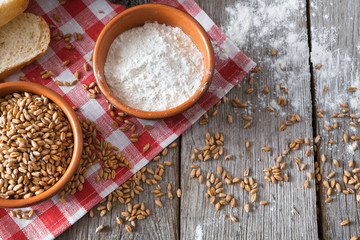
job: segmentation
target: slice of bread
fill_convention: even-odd
[[[0,80],[19,70],[26,65],[32,62],[47,50],[50,40],[50,33],[49,26],[42,17],[29,13],[22,13],[6,24],[0,27]]]
[[[0,26],[4,25],[8,22],[10,21],[23,12],[27,8],[28,4],[28,0],[0,0]]]

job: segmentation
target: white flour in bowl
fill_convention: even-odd
[[[154,22],[155,23],[147,23],[143,26],[131,29],[119,35],[113,42],[109,50],[104,68],[104,72],[106,80],[112,92],[123,102],[127,105],[136,109],[148,111],[157,111],[169,109],[177,106],[183,103],[197,91],[201,84],[204,74],[204,61],[202,56],[195,44],[181,29]]]

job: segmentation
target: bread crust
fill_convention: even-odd
[[[45,35],[45,41],[46,41],[40,53],[36,55],[28,61],[20,63],[4,70],[3,72],[0,72],[0,80],[1,80],[14,73],[20,70],[25,66],[32,63],[35,60],[44,53],[45,53],[49,45],[50,41],[50,31],[49,27],[47,23],[41,16],[36,16],[41,19],[40,26],[43,30],[43,34]],[[29,13],[24,13],[27,14],[31,14]]]
[[[7,0],[0,4],[0,26],[4,25],[10,21],[23,12],[24,12],[28,5],[28,0]]]

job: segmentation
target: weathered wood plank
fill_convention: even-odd
[[[360,1],[311,1],[311,37],[313,73],[316,98],[316,109],[325,109],[324,118],[317,117],[317,133],[322,137],[317,156],[319,160],[321,172],[324,180],[329,180],[325,177],[331,172],[335,171],[335,176],[328,181],[334,180],[340,184],[342,190],[354,187],[343,183],[342,178],[345,170],[349,171],[353,170],[348,165],[349,160],[354,160],[354,167],[360,167],[359,150],[354,151],[352,145],[355,141],[351,140],[345,144],[342,138],[344,133],[350,136],[360,136],[359,128],[349,126],[350,122],[358,122],[354,119],[349,117],[349,113],[360,114],[360,104],[359,92],[348,92],[348,87],[360,87],[359,50],[360,40],[359,35],[360,13],[359,15]],[[328,189],[321,184],[320,186],[321,226],[323,239],[349,239],[353,236],[360,236],[360,212],[355,194],[338,193],[334,187],[330,196],[326,196]],[[341,102],[348,103],[349,112],[342,118],[330,118],[331,114],[342,111]],[[332,126],[336,121],[339,127],[330,131],[325,130],[324,125]],[[340,167],[333,166],[333,159],[340,161]],[[349,220],[350,224],[346,226],[339,225],[344,220]],[[320,161],[322,154],[328,159],[324,162]],[[331,203],[324,203],[328,197],[333,199]],[[324,87],[328,87],[328,92],[324,93]],[[329,143],[330,139],[334,141],[333,145]],[[354,193],[359,194],[358,189]]]
[[[307,189],[303,188],[307,172],[314,174],[314,159],[312,154],[308,157],[304,157],[304,152],[311,147],[301,146],[299,150],[291,153],[283,159],[287,166],[284,171],[290,176],[290,182],[284,183],[271,184],[265,181],[263,169],[275,165],[274,159],[296,138],[303,139],[307,137],[312,139],[312,130],[310,76],[308,61],[308,51],[294,50],[294,54],[300,55],[296,61],[286,62],[288,70],[281,75],[277,74],[270,57],[271,43],[278,39],[284,39],[289,33],[286,28],[268,29],[274,33],[271,37],[258,38],[258,29],[250,29],[254,34],[247,36],[244,52],[253,59],[260,63],[260,72],[250,76],[254,78],[254,83],[251,87],[246,78],[228,94],[228,102],[217,107],[219,114],[215,117],[209,117],[209,124],[204,126],[196,124],[182,135],[181,158],[181,186],[183,190],[183,195],[181,199],[180,239],[317,239],[318,233],[316,215],[316,194],[314,180],[309,180],[311,186]],[[251,212],[247,213],[244,209],[245,202],[250,201],[250,195],[240,188],[239,184],[227,186],[224,181],[225,193],[231,193],[237,200],[236,208],[224,206],[218,212],[205,196],[207,188],[205,184],[198,184],[198,178],[190,179],[191,164],[196,164],[200,166],[205,177],[208,170],[215,173],[219,164],[234,177],[244,178],[242,174],[246,169],[250,169],[250,174],[259,184],[256,203],[251,203]],[[232,154],[233,159],[225,161],[223,156],[218,160],[211,160],[204,162],[197,160],[193,163],[189,160],[194,146],[200,149],[204,146],[204,138],[207,131],[213,134],[218,131],[225,135],[225,155]],[[205,1],[198,1],[200,5],[218,25],[225,25],[227,14],[224,7],[240,1]],[[297,37],[305,33],[305,45],[307,45],[306,38],[306,1],[299,1],[299,10],[292,13],[291,20],[298,32],[290,32]],[[290,103],[284,108],[278,107],[276,112],[270,113],[264,109],[275,99],[277,95],[287,98]],[[278,131],[280,126],[291,114],[298,114],[303,118],[301,122],[289,127],[283,132]],[[239,98],[242,103],[247,102],[250,107],[243,109],[233,109],[229,101],[234,98]],[[304,171],[298,172],[293,159],[295,155],[308,165]],[[251,128],[243,129],[245,121],[241,118],[246,115],[251,115],[253,119]],[[289,96],[280,94],[279,85],[283,81],[289,89]],[[238,218],[238,222],[234,223],[227,218],[223,219],[223,213],[231,214]],[[261,151],[262,146],[270,146],[273,150],[269,153]],[[262,90],[266,84],[271,89],[268,95],[263,94]],[[233,124],[228,124],[226,118],[229,113],[233,116]],[[258,204],[260,200],[268,200],[268,206],[262,206]],[[250,94],[245,94],[245,90],[254,87],[254,92]],[[295,207],[301,216],[292,213],[291,206]],[[245,148],[245,141],[250,141],[250,149]],[[278,49],[280,56],[284,54],[285,49]],[[267,7],[273,1],[263,1]],[[263,22],[263,28],[267,27],[269,23]],[[244,0],[241,4],[248,5]],[[256,42],[259,47],[254,46]]]
[[[133,232],[129,233],[125,230],[125,225],[119,226],[116,221],[116,217],[122,217],[122,212],[127,210],[127,206],[116,201],[112,210],[102,217],[99,216],[99,212],[94,207],[95,217],[91,218],[88,214],[63,233],[58,239],[118,239],[178,239],[179,233],[179,200],[176,196],[176,190],[179,185],[179,146],[169,149],[167,156],[162,156],[158,162],[150,162],[146,167],[155,171],[158,163],[164,164],[164,160],[173,162],[173,166],[165,166],[165,170],[162,179],[159,183],[164,196],[160,198],[156,198],[151,192],[157,185],[149,186],[144,183],[141,184],[145,191],[136,196],[131,202],[133,204],[144,202],[146,207],[150,209],[151,215],[145,219],[136,221],[136,226]],[[172,185],[172,192],[174,197],[171,201],[168,197],[167,190],[168,182]],[[163,207],[159,207],[155,205],[155,199],[159,199],[163,202]],[[100,225],[104,225],[104,230],[95,234],[95,229]],[[149,176],[150,179],[150,174],[146,174]]]

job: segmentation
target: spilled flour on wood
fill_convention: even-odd
[[[194,239],[197,240],[201,240],[210,239],[205,237],[204,236],[204,228],[206,232],[206,227],[210,227],[216,225],[216,226],[220,226],[220,224],[224,224],[224,223],[221,218],[217,218],[215,217],[213,218],[207,218],[203,220],[203,222],[197,225],[194,233],[195,237]]]
[[[203,232],[201,224],[197,225],[195,232],[195,240],[202,240],[203,238]]]
[[[269,91],[273,100],[278,96],[287,99],[294,113],[298,113],[304,104],[308,103],[308,99],[303,99],[301,89],[305,89],[310,80],[310,72],[308,64],[309,52],[306,27],[298,28],[306,22],[306,7],[304,3],[297,0],[276,0],[271,2],[262,0],[257,0],[249,2],[239,2],[233,5],[229,5],[226,9],[228,16],[228,21],[223,27],[226,34],[240,49],[246,53],[252,51],[259,59],[254,59],[259,65],[261,70],[267,71],[276,82],[270,84],[275,87]],[[259,111],[264,107],[270,105],[276,109],[276,115],[284,116],[290,112],[286,111],[275,102],[275,106],[260,90],[258,95],[260,106]],[[292,96],[290,100],[278,86],[279,83],[284,83],[289,91],[288,96]],[[269,55],[273,48],[276,52],[275,56]]]
[[[336,40],[338,37],[338,31],[334,26],[329,29],[324,28],[318,29],[312,28],[312,38],[313,36],[312,46],[311,61],[315,67],[320,64],[322,65],[321,69],[313,71],[317,79],[319,79],[318,83],[321,88],[328,86],[330,91],[335,90],[337,86],[329,86],[331,84],[343,82],[346,87],[357,87],[360,91],[360,76],[356,58],[360,53],[359,48],[357,51],[349,53],[350,52],[333,46],[337,45]],[[358,111],[360,100],[360,95],[355,93],[350,93],[345,89],[340,88],[337,92],[337,98],[330,101],[324,101],[324,106],[326,105],[327,109],[326,110],[335,112],[340,110],[339,104],[342,102],[347,102],[352,109],[356,108]]]
[[[335,112],[341,113],[342,108],[339,103],[347,103],[350,114],[360,115],[360,70],[358,64],[358,60],[360,57],[360,47],[355,47],[360,45],[360,39],[354,27],[357,28],[356,23],[352,17],[345,15],[335,26],[325,23],[326,27],[317,27],[316,25],[311,28],[312,45],[311,60],[314,67],[314,74],[318,91],[316,100],[320,109],[324,109],[326,112],[323,119],[319,118],[320,133],[328,139],[334,139],[338,144],[332,146],[329,144],[329,150],[338,150],[343,149],[345,154],[345,158],[352,159],[358,146],[356,141],[350,141],[347,143],[343,143],[341,136],[337,138],[337,131],[326,131],[323,126],[327,124],[331,125],[335,122],[339,122],[340,127],[347,135],[358,135],[358,130],[350,125],[350,122],[359,123],[356,119],[352,119],[348,117],[340,118],[330,118],[329,116]],[[312,17],[319,17],[328,18],[326,13],[330,10],[324,5],[325,1],[312,1],[310,6],[312,11]],[[357,92],[350,92],[346,89],[353,87],[357,88]],[[341,32],[352,33],[348,34],[350,37],[340,35]],[[322,92],[325,87],[329,89],[327,93]],[[335,1],[330,1],[328,5],[332,6]],[[315,68],[321,65],[320,69]],[[349,48],[354,45],[354,49]]]
[[[303,1],[293,0],[276,0],[271,2],[263,0],[255,0],[247,2],[239,2],[225,8],[229,20],[222,27],[228,37],[245,53],[251,50],[258,59],[253,59],[259,64],[260,68],[270,75],[270,79],[275,80],[271,85],[276,87],[270,90],[271,100],[258,89],[258,97],[260,105],[256,107],[262,112],[262,108],[270,105],[276,109],[277,115],[284,116],[289,110],[285,111],[274,102],[275,96],[286,97],[277,85],[284,82],[289,91],[291,98],[287,98],[293,112],[297,113],[304,105],[309,106],[309,99],[303,99],[302,92],[310,82],[310,70],[307,62],[309,58],[314,67],[321,64],[321,69],[314,71],[319,89],[329,85],[344,82],[347,87],[356,87],[360,90],[360,77],[356,59],[360,58],[360,41],[354,51],[337,47],[339,37],[338,32],[343,26],[332,26],[317,28],[311,27],[311,37],[312,51],[309,55],[307,28],[298,26],[306,26],[306,7]],[[341,111],[339,104],[346,101],[350,108],[360,112],[360,94],[350,93],[344,89],[339,89],[336,98],[328,99],[319,99],[318,106],[329,112]],[[323,1],[311,1],[312,17],[316,16],[314,12],[321,14],[324,19],[328,19],[329,15],[325,13]],[[275,57],[270,55],[271,48],[276,51]],[[352,19],[344,19],[351,24]],[[331,1],[329,6],[333,5]]]

